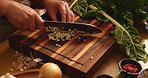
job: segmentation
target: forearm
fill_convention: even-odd
[[[10,0],[0,0],[0,16],[5,16],[6,15],[8,6],[10,2],[8,1]]]

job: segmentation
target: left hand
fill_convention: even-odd
[[[7,17],[7,18],[11,23],[12,24],[18,29],[23,30],[35,31],[37,29],[41,29],[43,26],[44,22],[42,18],[40,17],[36,11],[29,7],[24,5],[12,0],[13,1],[9,0],[6,0],[7,6],[9,7],[5,8],[6,10],[5,16]]]
[[[44,5],[46,9],[48,14],[51,18],[53,21],[57,21],[57,16],[60,12],[61,20],[63,22],[74,22],[74,15],[72,11],[70,9],[68,3],[64,2],[65,1],[51,0],[46,0]]]

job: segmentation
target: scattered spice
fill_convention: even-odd
[[[15,69],[10,69],[11,72],[15,71],[13,70]]]
[[[60,48],[62,46],[60,44],[56,44],[56,46]]]
[[[35,58],[24,55],[23,54],[18,52],[19,51],[16,51],[16,55],[15,56],[17,57],[17,61],[12,63],[13,67],[14,68],[9,70],[12,71],[17,70],[21,71],[24,71],[31,68],[36,67],[38,62],[42,61],[42,59],[38,58],[35,59]],[[32,56],[32,55],[31,54],[31,56]]]
[[[91,56],[90,59],[91,61],[93,58],[93,56]]]

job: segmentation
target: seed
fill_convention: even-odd
[[[57,47],[61,47],[61,45],[57,44],[56,45]]]
[[[91,61],[93,58],[93,56],[91,56],[90,59]]]
[[[28,69],[26,68],[28,67],[24,66],[24,70]]]
[[[11,72],[15,70],[14,69],[10,69]]]
[[[21,72],[25,70],[21,68],[20,70]]]
[[[82,39],[80,38],[82,37],[78,37],[78,40]]]
[[[86,40],[87,39],[82,40],[85,42]]]

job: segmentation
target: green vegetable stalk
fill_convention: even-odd
[[[97,11],[97,8],[91,5],[89,5],[89,9],[90,8],[96,11],[108,19],[115,25],[120,28],[126,33],[130,40],[133,45],[134,43],[131,37],[129,32],[120,24],[115,20],[112,18],[107,14],[103,11],[101,10]]]
[[[116,24],[116,29],[118,29],[123,30],[121,31],[126,33],[123,33],[127,35],[127,38],[129,38],[130,45],[123,46],[126,47],[126,51],[128,56],[133,59],[137,60],[141,60],[145,62],[147,62],[148,56],[148,54],[144,51],[143,46],[144,45],[140,44],[134,43],[133,39],[131,35],[124,27],[111,17],[103,11],[101,10],[99,10],[97,11],[97,8],[91,5],[89,5],[89,9],[90,8],[96,11],[111,21],[115,26]],[[122,37],[118,39],[115,40],[119,41],[121,40],[119,39],[123,38],[122,35],[123,35],[122,33],[120,37]],[[137,50],[137,49],[141,49],[142,50]],[[115,31],[118,32],[118,30]]]
[[[116,24],[115,30],[114,30],[110,32],[114,35],[114,39],[115,37],[117,43],[121,45],[124,49],[127,55],[131,58],[135,60],[141,60],[145,62],[147,62],[148,58],[148,55],[144,49],[145,47],[145,45],[141,43],[141,39],[138,32],[136,28],[135,29],[133,25],[134,23],[134,19],[138,19],[137,18],[141,20],[146,19],[148,18],[147,13],[148,9],[147,5],[148,1],[143,0],[78,0],[73,7],[73,10],[77,13],[83,18],[92,17],[96,17],[99,21],[108,22],[112,22],[115,26]],[[123,3],[120,5],[121,2],[125,2]],[[125,9],[128,8],[129,8],[130,6],[130,9]],[[132,1],[132,3],[130,2]],[[125,3],[127,4],[124,4]],[[136,5],[138,6],[135,6]]]

